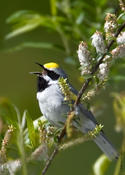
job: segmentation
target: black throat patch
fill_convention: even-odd
[[[48,87],[49,87],[48,81],[47,81],[42,77],[38,77],[37,84],[37,91],[40,92],[41,92]]]

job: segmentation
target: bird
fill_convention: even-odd
[[[45,64],[35,63],[38,65],[42,68],[40,72],[31,72],[31,73],[36,75],[37,77],[37,93],[36,95],[38,102],[40,110],[43,115],[53,126],[60,127],[65,123],[67,114],[69,113],[70,109],[69,105],[67,103],[66,104],[64,99],[65,97],[61,90],[59,83],[59,79],[62,78],[66,79],[72,93],[76,95],[78,94],[77,89],[76,91],[70,83],[69,83],[67,74],[65,72],[56,62],[50,62]],[[75,111],[79,121],[79,123],[73,121],[73,125],[81,132],[84,134],[89,132],[90,131],[94,130],[98,123],[95,118],[91,111],[85,108],[83,104],[79,104],[76,108]],[[119,154],[115,148],[105,135],[102,129],[99,133],[93,140],[102,151],[107,156],[109,160],[118,159],[119,155]]]

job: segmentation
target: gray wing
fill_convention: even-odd
[[[95,124],[98,124],[94,116],[91,111],[90,111],[87,109],[81,104],[79,104],[79,107],[81,111],[85,116],[86,117],[93,121]],[[73,87],[69,82],[69,86],[70,86],[72,92],[76,95],[78,95],[78,91],[74,88]]]
[[[110,160],[117,159],[118,159],[119,155],[119,154],[116,150],[112,144],[107,138],[104,134],[104,133],[102,130],[99,135],[96,136],[93,140],[98,146],[107,156]],[[95,124],[98,124],[94,116],[91,111],[88,111],[87,108],[86,110],[82,104],[79,104],[79,108],[81,113],[83,114],[82,117],[85,118],[86,116],[86,120],[83,120],[85,121],[81,124],[83,124],[81,130],[82,128],[83,133],[84,133],[92,129],[97,125]],[[78,93],[70,84],[71,88],[71,91],[75,94],[77,95]]]

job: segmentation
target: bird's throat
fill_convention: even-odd
[[[37,84],[37,90],[38,92],[42,92],[44,90],[49,87],[49,84],[47,80],[46,80],[42,77],[38,77]]]

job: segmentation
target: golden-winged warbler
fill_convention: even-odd
[[[37,98],[39,105],[41,111],[44,116],[51,124],[56,126],[58,127],[62,127],[62,124],[65,123],[67,113],[68,114],[70,110],[70,109],[69,105],[65,102],[64,98],[65,98],[60,87],[59,83],[59,79],[60,77],[67,78],[67,76],[65,72],[61,69],[57,63],[51,62],[43,65],[36,63],[37,64],[42,68],[42,72],[32,72],[32,73],[37,75],[38,79],[37,90]],[[76,114],[78,119],[77,123],[74,119],[73,124],[76,128],[78,128],[82,133],[86,133],[93,130],[96,126],[98,124],[95,118],[91,112],[86,109],[85,108],[82,104],[79,104],[76,109]],[[118,153],[110,142],[105,136],[103,131],[101,131],[93,140],[106,155],[111,160],[115,158],[118,158]],[[77,95],[77,92],[69,83],[70,89],[73,93]],[[68,84],[68,79],[67,82]]]

